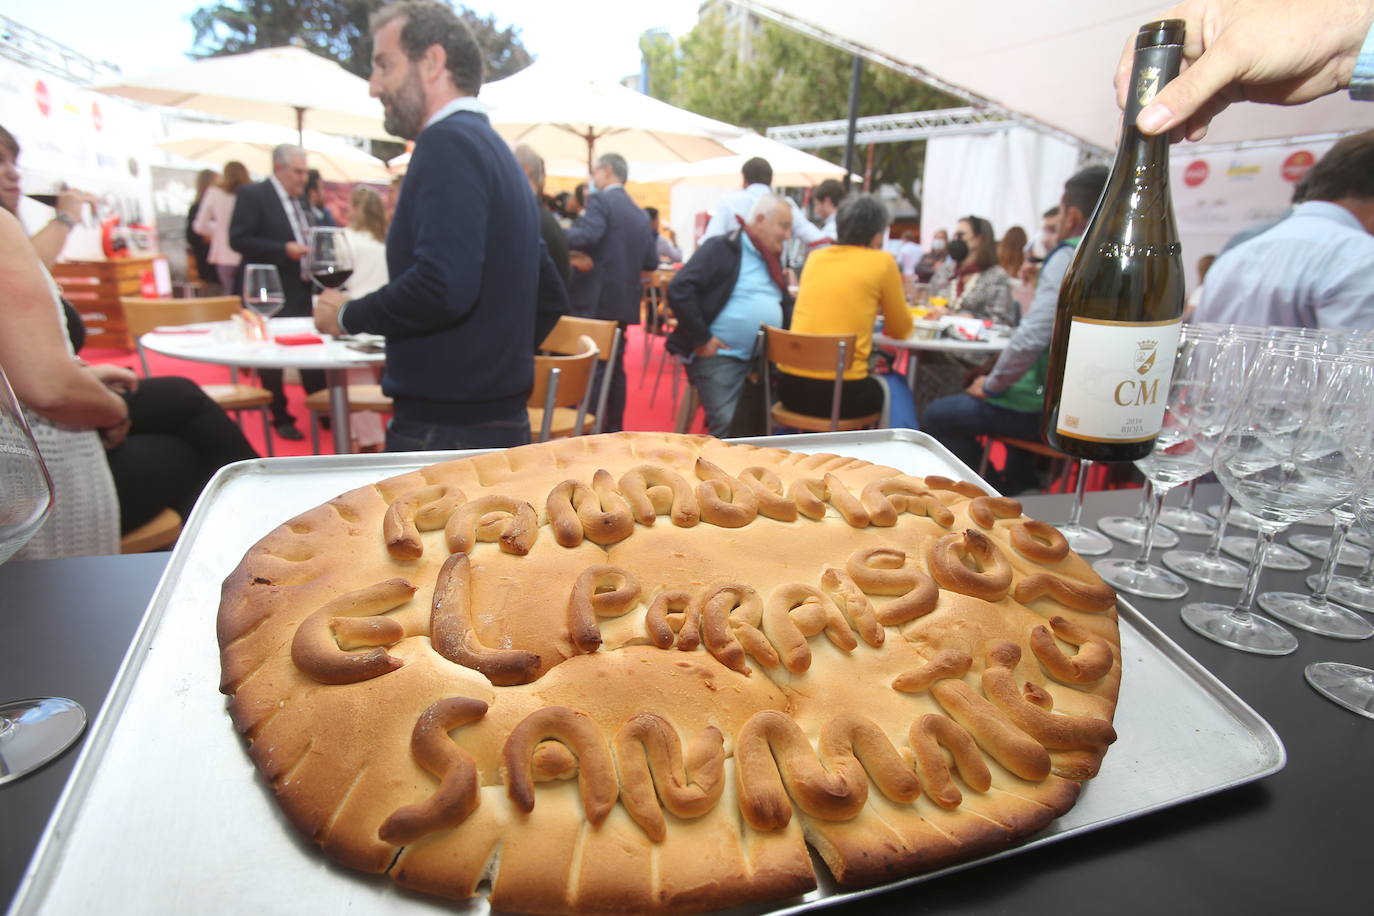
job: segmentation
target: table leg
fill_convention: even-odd
[[[353,452],[350,422],[350,413],[347,392],[347,369],[330,369],[325,372],[330,391],[330,412],[336,454],[348,454]]]
[[[909,389],[915,391],[917,380],[917,355],[915,349],[908,349],[906,352],[907,356],[906,365],[906,378]]]

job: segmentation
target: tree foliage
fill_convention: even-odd
[[[648,67],[650,94],[672,104],[707,116],[764,132],[767,127],[847,118],[853,59],[842,51],[765,20],[750,20],[746,44],[737,21],[728,23],[721,5],[702,15],[695,28],[678,43],[662,35],[646,36],[641,45]],[[961,106],[965,102],[890,69],[865,61],[860,87],[859,116],[866,116]],[[873,183],[893,183],[911,196],[914,181],[920,177],[924,158],[924,141],[874,144]],[[811,151],[831,161],[842,163],[844,150],[840,147]],[[867,151],[861,146],[856,152],[855,172],[863,173]]]
[[[370,15],[384,4],[384,0],[226,0],[199,8],[190,16],[195,32],[191,56],[212,57],[295,44],[338,63],[351,72],[364,78],[370,74],[372,46],[368,25]],[[492,13],[484,17],[463,5],[455,11],[470,28],[484,52],[487,81],[516,74],[533,60],[520,39],[519,30],[511,25],[501,29]]]

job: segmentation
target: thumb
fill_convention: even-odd
[[[1136,123],[1142,132],[1152,135],[1163,133],[1194,118],[1205,105],[1235,80],[1238,75],[1234,59],[1227,54],[1224,47],[1214,47],[1206,52],[1160,91],[1153,101],[1142,109]]]

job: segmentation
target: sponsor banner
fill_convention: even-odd
[[[0,123],[13,134],[21,146],[20,169],[25,192],[50,193],[63,184],[92,192],[101,198],[100,221],[116,218],[124,225],[150,224],[153,218],[149,160],[151,140],[163,133],[158,113],[75,85],[69,81],[0,57]],[[101,258],[99,232],[87,233],[75,231],[62,256],[69,259]],[[24,198],[19,216],[32,231],[51,219],[52,209]]]
[[[1253,225],[1278,219],[1288,208],[1295,184],[1332,145],[1332,140],[1319,143],[1284,145],[1215,153],[1194,153],[1184,143],[1173,148],[1171,158],[1171,189],[1180,233],[1186,241],[1189,235],[1197,234],[1229,236]]]

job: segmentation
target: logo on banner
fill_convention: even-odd
[[[1209,168],[1207,164],[1204,160],[1195,160],[1188,165],[1184,172],[1184,183],[1189,187],[1196,187],[1200,185],[1207,179],[1209,172]]]
[[[1294,183],[1299,181],[1315,163],[1315,155],[1307,150],[1299,150],[1288,156],[1284,161],[1281,167],[1281,175],[1287,182]]]
[[[1246,164],[1239,162],[1233,162],[1227,169],[1226,175],[1229,180],[1251,180],[1259,176],[1262,170],[1260,164]]]
[[[35,102],[41,114],[45,117],[49,116],[51,109],[51,102],[49,92],[46,84],[41,80],[37,80],[34,88]]]
[[[103,129],[103,115],[98,102],[92,102],[91,107],[91,118],[94,129],[98,132]]]

